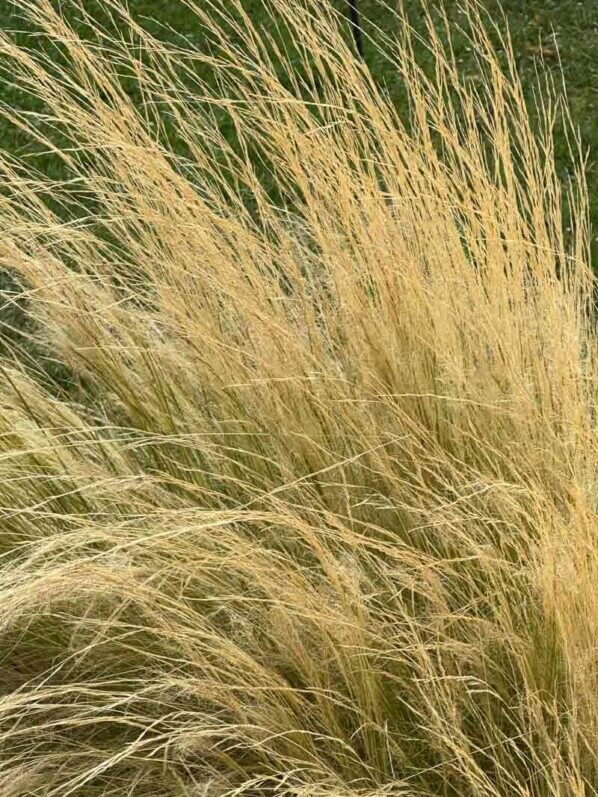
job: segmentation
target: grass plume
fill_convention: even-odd
[[[35,158],[0,158],[0,264],[21,285],[27,324],[5,328],[0,391],[0,793],[3,797],[265,795],[403,795],[407,797],[588,797],[598,794],[598,566],[596,397],[598,368],[586,194],[578,145],[565,108],[548,86],[538,100],[538,129],[530,123],[508,38],[473,1],[465,5],[466,35],[480,62],[476,81],[461,76],[442,13],[421,5],[427,31],[423,41],[398,12],[398,39],[380,37],[390,68],[399,70],[409,101],[394,109],[356,56],[333,7],[318,0],[268,0],[273,28],[256,32],[240,1],[193,3],[203,44],[158,42],[115,0],[105,0],[106,25],[72,1],[59,14],[51,0],[21,0],[44,42],[34,49],[0,36],[0,79],[16,83],[35,109],[1,109],[38,152],[52,152],[66,175],[56,180],[37,168]],[[565,193],[553,167],[552,130],[558,120],[569,127],[575,179]],[[83,16],[91,34],[84,41],[69,24],[69,15]],[[416,53],[426,45],[434,68],[422,69]],[[224,117],[236,134],[222,136]]]

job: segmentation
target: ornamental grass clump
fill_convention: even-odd
[[[239,0],[186,3],[196,14],[202,41],[159,41],[116,0],[104,0],[105,21],[93,17],[86,2],[20,1],[39,35],[29,45],[1,35],[0,79],[17,87],[24,107],[1,109],[39,157],[0,156],[0,264],[21,292],[4,290],[4,305],[20,302],[19,324],[4,322],[0,390],[0,793],[4,797],[187,797],[237,795],[460,797],[588,797],[598,794],[598,563],[596,402],[598,367],[587,205],[578,143],[562,102],[546,86],[532,115],[526,107],[509,40],[475,2],[465,5],[465,30],[450,33],[443,13],[423,5],[424,42],[399,13],[396,39],[375,38],[405,90],[405,102],[394,107],[355,52],[335,8],[319,0],[268,0],[272,28],[257,31]],[[573,179],[563,188],[555,170],[552,140],[557,122],[569,130]],[[462,35],[477,54],[476,80],[462,75],[452,41]]]

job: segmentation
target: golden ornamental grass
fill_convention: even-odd
[[[32,49],[0,36],[0,77],[34,99],[34,110],[2,109],[29,142],[61,162],[60,177],[49,177],[33,158],[0,157],[0,263],[23,288],[26,324],[6,332],[0,370],[0,797],[219,797],[237,795],[460,797],[591,797],[598,794],[598,560],[596,407],[598,364],[582,157],[565,107],[548,86],[537,102],[537,126],[530,122],[508,37],[471,1],[464,17],[480,71],[475,81],[462,77],[440,11],[422,5],[430,66],[420,67],[422,44],[399,12],[397,39],[378,42],[409,97],[404,107],[393,107],[351,48],[336,11],[323,0],[268,0],[273,28],[256,31],[240,0],[188,3],[209,46],[158,42],[115,0],[103,0],[117,27],[104,29],[81,4],[20,0],[46,44]],[[552,134],[558,120],[568,128],[575,181],[564,190],[554,168]],[[68,20],[84,18],[91,35],[82,40]],[[564,233],[565,202],[573,230]]]

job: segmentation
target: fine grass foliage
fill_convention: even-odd
[[[0,394],[0,788],[1,797],[294,795],[299,796],[589,797],[598,794],[598,509],[596,411],[598,365],[583,156],[566,108],[549,82],[538,94],[534,128],[524,101],[509,37],[474,1],[464,5],[465,30],[448,31],[442,11],[421,5],[428,32],[422,40],[398,10],[396,39],[381,39],[381,53],[405,86],[406,106],[394,107],[355,54],[337,11],[322,0],[267,0],[270,27],[256,30],[239,0],[187,3],[204,35],[203,45],[164,43],[144,29],[117,0],[103,0],[113,24],[98,22],[81,3],[20,0],[42,43],[33,49],[0,34],[0,79],[15,85],[35,106],[1,110],[31,141],[30,158],[0,157],[0,266],[11,274],[13,289],[4,291]],[[575,180],[563,188],[556,177],[552,141],[556,123],[567,129]],[[465,36],[478,61],[476,80],[462,78],[451,41]],[[65,176],[57,180],[38,168],[34,152],[52,152]],[[91,34],[83,39],[70,21],[83,19]],[[423,46],[432,69],[417,61]],[[236,134],[222,136],[222,117]]]

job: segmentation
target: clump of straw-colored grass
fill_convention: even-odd
[[[204,44],[164,44],[139,26],[116,0],[103,1],[116,26],[104,28],[73,1],[57,12],[50,0],[20,0],[46,44],[32,49],[1,36],[0,76],[33,98],[30,111],[2,110],[35,147],[53,152],[63,176],[50,178],[30,159],[1,159],[0,263],[22,286],[28,323],[7,335],[0,367],[0,793],[3,797],[265,795],[442,795],[454,797],[587,797],[598,794],[598,569],[596,394],[598,378],[585,193],[580,173],[566,198],[572,232],[565,237],[563,195],[553,161],[552,129],[563,108],[545,93],[533,131],[508,41],[473,2],[466,6],[470,44],[478,55],[478,80],[463,79],[440,18],[425,7],[427,68],[418,66],[416,34],[399,14],[397,41],[379,39],[409,98],[404,108],[393,108],[351,49],[333,8],[318,0],[270,0],[272,30],[256,31],[239,1],[193,4]],[[68,22],[77,16],[89,27],[85,41]]]

